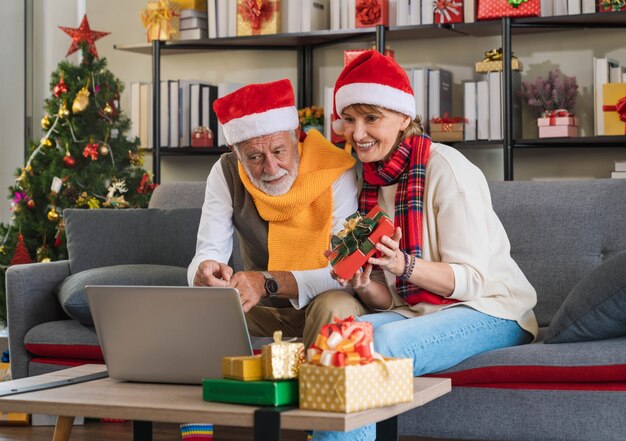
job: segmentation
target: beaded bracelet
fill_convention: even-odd
[[[413,255],[410,255],[404,251],[403,250],[403,254],[405,259],[405,269],[403,274],[399,276],[398,276],[401,280],[405,281],[409,279],[414,269],[415,265],[415,259]]]

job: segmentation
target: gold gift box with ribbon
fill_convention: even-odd
[[[281,33],[281,2],[276,0],[237,0],[237,36],[246,36],[276,34]]]
[[[300,365],[304,362],[304,345],[300,342],[296,342],[282,341],[282,331],[275,331],[273,335],[274,343],[263,346],[261,350],[262,364],[262,374],[264,380],[280,380],[293,379],[297,378]]]
[[[602,108],[604,116],[604,125],[605,135],[620,135],[622,136],[626,134],[626,83],[608,83],[602,85],[603,91],[603,104]]]
[[[485,58],[482,60],[475,63],[475,71],[478,73],[483,73],[495,71],[503,71],[503,58],[502,49],[500,48],[498,49],[493,49],[489,51],[485,52]],[[512,65],[512,70],[516,70],[520,71],[524,68],[521,62],[516,56],[512,55],[511,63]]]
[[[178,2],[167,0],[148,1],[145,9],[141,13],[142,22],[147,32],[147,39],[149,42],[155,40],[165,41],[170,40],[174,40],[178,38],[180,27],[180,5]]]
[[[222,373],[225,378],[234,379],[244,381],[257,381],[262,380],[262,361],[261,356],[236,356],[232,357],[222,357]]]

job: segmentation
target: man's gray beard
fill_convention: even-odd
[[[285,194],[290,190],[298,175],[299,155],[297,155],[295,159],[294,168],[292,173],[289,173],[286,169],[280,168],[279,172],[274,176],[270,176],[264,173],[260,177],[259,179],[254,178],[247,165],[242,162],[243,167],[250,180],[255,187],[261,191],[271,196],[280,196]],[[287,179],[283,182],[279,184],[269,184],[263,180],[270,180],[277,179],[287,174]]]

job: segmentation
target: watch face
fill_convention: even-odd
[[[266,279],[265,286],[266,290],[270,296],[274,296],[278,294],[278,288],[279,290],[278,284],[275,279]]]

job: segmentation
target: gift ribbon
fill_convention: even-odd
[[[608,11],[619,11],[626,7],[626,0],[602,0],[600,4],[603,10]]]
[[[160,35],[161,31],[161,24],[165,23],[165,31],[169,39],[177,32],[171,25],[170,20],[180,15],[170,6],[170,0],[158,0],[158,2],[148,3],[148,8],[142,11],[141,16],[142,22],[144,27],[149,30],[152,26],[157,26],[157,35]],[[147,37],[150,42],[150,35],[149,31]]]
[[[356,14],[356,20],[364,25],[374,25],[379,21],[382,14],[382,7],[379,0],[358,0],[355,6]]]
[[[451,22],[452,18],[451,13],[455,16],[460,15],[462,6],[462,2],[453,0],[436,0],[433,2],[434,8],[434,13],[439,16],[438,21],[440,23],[444,23]]]
[[[517,8],[523,3],[529,1],[527,0],[508,0],[508,2],[513,8]]]
[[[344,229],[331,237],[331,247],[336,256],[331,262],[333,266],[342,259],[358,250],[365,254],[370,251],[373,244],[367,241],[368,237],[372,232],[383,213],[379,212],[374,218],[363,217],[357,212],[348,217],[344,223]]]
[[[503,59],[503,52],[502,48],[494,48],[494,49],[484,52],[485,56],[485,58],[480,62],[498,61],[502,61]],[[517,57],[515,55],[511,54],[512,61],[513,60],[517,60]]]
[[[625,135],[626,133],[626,95],[625,97],[620,98],[615,105],[603,105],[602,110],[606,112],[617,112],[620,120],[625,123]]]
[[[556,125],[556,118],[561,117],[573,117],[574,115],[575,114],[571,114],[565,109],[557,109],[555,110],[549,111],[545,111],[542,116],[542,117],[551,119],[550,120],[548,125],[552,126]]]
[[[238,11],[246,22],[250,23],[252,34],[257,35],[260,33],[262,22],[270,19],[275,11],[274,3],[266,0],[244,0],[238,7]]]

